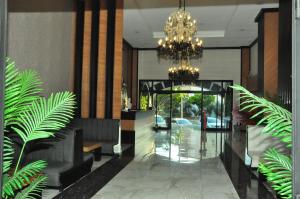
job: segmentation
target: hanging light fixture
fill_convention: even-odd
[[[178,10],[172,13],[167,20],[164,28],[165,38],[158,41],[158,53],[159,57],[169,59],[173,59],[178,60],[183,59],[187,60],[188,59],[199,58],[202,56],[203,44],[202,40],[196,37],[197,31],[197,23],[195,19],[192,19],[191,14],[185,10],[185,0],[183,0],[183,7],[182,4],[182,0],[179,0],[179,6]]]
[[[171,80],[190,83],[198,79],[199,77],[199,69],[196,67],[191,66],[191,65],[188,60],[181,60],[181,62],[177,66],[169,68],[169,73],[168,73],[170,81]]]

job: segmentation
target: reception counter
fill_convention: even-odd
[[[144,136],[148,134],[151,132],[154,124],[154,116],[155,112],[152,110],[146,111],[133,110],[126,112],[122,112],[121,117],[121,139],[123,144],[132,144],[136,145],[137,144],[139,139]]]

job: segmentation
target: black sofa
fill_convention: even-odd
[[[65,132],[58,134],[63,136],[63,139],[59,139],[51,140],[41,143],[37,145],[27,154],[26,158],[26,162],[30,162],[38,160],[43,160],[47,161],[48,165],[44,172],[48,177],[47,187],[54,188],[62,190],[82,177],[90,172],[93,162],[93,155],[89,154],[83,154],[83,137],[82,130],[72,129],[68,128],[63,131]]]
[[[97,142],[101,143],[102,149],[102,154],[114,155],[113,154],[113,146],[117,144],[118,144],[119,130],[119,120],[111,119],[90,119],[76,118],[70,123],[70,127],[73,128],[82,129],[83,131],[83,139],[84,141]]]

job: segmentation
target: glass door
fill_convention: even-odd
[[[171,94],[164,94],[162,94],[158,93],[154,94],[154,99],[155,115],[154,120],[155,128],[158,129],[171,129]]]
[[[206,130],[214,130],[221,129],[222,125],[221,118],[221,98],[219,95],[215,94],[204,94],[203,97],[203,113],[204,111],[206,115],[206,119],[202,118],[202,122],[206,120],[206,124],[203,124],[202,127],[203,128],[207,127],[206,128]]]
[[[172,94],[172,111],[171,148],[171,158],[176,159],[182,162],[189,162],[198,159],[199,157],[200,138],[201,130],[200,116],[201,110],[201,103],[202,95],[198,93],[184,92],[177,92]]]

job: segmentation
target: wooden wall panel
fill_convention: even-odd
[[[107,28],[107,11],[105,3],[105,0],[101,0],[100,7],[100,17],[99,21],[100,25],[99,36],[98,60],[98,69],[97,98],[97,104],[96,117],[100,119],[104,119],[105,115],[105,88],[106,60],[106,48]]]
[[[120,130],[127,131],[134,131],[135,129],[135,120],[121,120],[121,127],[122,129]]]
[[[82,87],[81,108],[81,117],[84,118],[88,118],[89,116],[89,102],[90,90],[89,92],[90,86],[90,70],[91,42],[91,38],[92,18],[92,11],[88,8],[90,8],[90,2],[86,1],[85,11],[84,18],[84,34],[83,51],[83,55],[82,76]]]
[[[250,71],[250,48],[248,47],[246,47],[241,49],[241,71],[242,69],[241,73],[242,77],[241,75],[241,85],[245,87],[247,87],[249,73]]]
[[[120,119],[121,117],[121,96],[122,76],[122,63],[123,43],[123,7],[124,3],[123,0],[116,0],[116,13],[115,34],[115,47],[114,68],[114,80],[113,101],[113,119]]]
[[[276,95],[277,95],[278,81],[278,52],[279,30],[279,13],[277,12],[267,12],[264,16],[264,92],[266,96],[268,96],[272,97]]]

